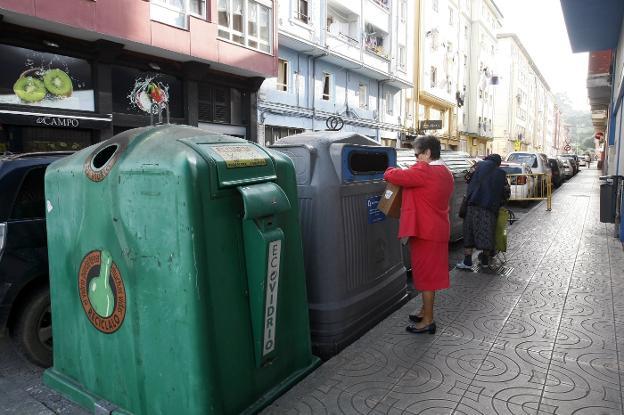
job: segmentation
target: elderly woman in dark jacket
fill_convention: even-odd
[[[483,161],[478,163],[474,172],[468,179],[467,199],[468,203],[467,211],[463,226],[463,237],[465,252],[464,260],[455,266],[461,269],[470,269],[472,265],[472,255],[475,248],[482,251],[479,257],[481,264],[487,266],[490,258],[495,252],[495,234],[498,211],[510,196],[510,190],[505,171],[499,167],[501,163],[501,157],[497,154],[488,155]]]

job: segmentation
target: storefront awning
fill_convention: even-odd
[[[624,1],[620,0],[560,0],[573,53],[613,49],[617,47],[624,14]]]
[[[33,126],[42,127],[70,128],[89,129],[101,129],[110,127],[112,120],[112,114],[107,114],[103,115],[99,114],[88,115],[64,115],[41,112],[0,109],[0,123],[7,124],[12,124]]]

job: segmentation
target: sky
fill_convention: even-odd
[[[559,0],[494,0],[504,16],[502,33],[516,33],[549,85],[552,93],[567,92],[575,109],[589,111],[586,84],[588,57],[588,53],[573,54],[571,48]]]

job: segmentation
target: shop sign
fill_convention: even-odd
[[[423,130],[435,130],[442,129],[442,120],[422,120],[424,121],[420,121],[420,129]]]
[[[63,127],[67,127],[78,128],[80,125],[80,121],[75,118],[52,117],[46,116],[36,117],[36,124],[47,126]]]
[[[62,109],[86,111],[94,111],[94,92],[91,74],[91,65],[85,60],[51,53],[47,53],[13,46],[0,44],[0,56],[2,56],[2,71],[0,71],[0,104],[9,104]]]

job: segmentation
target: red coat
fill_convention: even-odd
[[[440,162],[434,162],[430,164],[423,162],[419,162],[408,169],[392,168],[387,170],[384,175],[384,180],[402,187],[402,202],[398,237],[416,237],[421,239],[442,242],[448,242],[450,237],[449,208],[449,202],[454,186],[454,179],[449,169]]]

